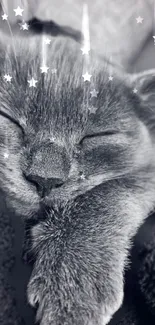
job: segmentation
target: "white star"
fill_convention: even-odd
[[[90,78],[93,76],[91,75],[87,72],[83,75],[82,76],[84,79],[84,81],[90,81]]]
[[[51,136],[49,140],[50,140],[51,143],[55,142],[56,138],[57,137]]]
[[[30,80],[28,80],[29,86],[30,87],[36,87],[36,83],[39,82],[33,78]]]
[[[3,14],[2,16],[2,20],[7,20],[8,16],[7,14]]]
[[[40,67],[41,71],[41,73],[47,73],[49,68],[50,67],[45,66],[41,66],[43,67]]]
[[[135,88],[133,90],[134,95],[135,94],[139,91]]]
[[[19,121],[21,125],[25,126],[27,123],[27,119],[25,117],[21,117],[20,119],[19,117]]]
[[[112,81],[113,80],[113,76],[110,75],[108,79],[110,80],[108,81]]]
[[[98,91],[96,91],[95,89],[90,92],[90,93],[92,97],[97,97],[98,93]]]
[[[12,77],[8,74],[6,74],[5,73],[4,78],[7,82],[11,82]]]
[[[83,172],[80,176],[81,181],[82,180],[85,180],[86,178]]]
[[[4,154],[4,158],[7,159],[8,159],[9,155],[6,151]]]
[[[137,24],[142,24],[142,23],[144,19],[145,18],[143,18],[140,16],[136,18],[137,22]]]
[[[17,9],[14,9],[15,15],[16,16],[22,16],[22,12],[23,14],[24,9],[21,9],[18,5]]]
[[[92,106],[87,109],[91,112],[89,113],[95,114],[98,108],[97,108],[93,106]]]
[[[90,48],[86,46],[85,45],[82,49],[81,47],[81,51],[84,52],[81,54],[85,55],[83,54],[89,54]]]
[[[57,69],[53,69],[51,70],[52,74],[53,74],[57,73]]]
[[[48,45],[51,43],[51,40],[48,38],[45,39],[45,44]]]
[[[26,22],[21,24],[20,22],[20,24],[21,28],[19,29],[24,30],[28,30],[29,28],[29,26]]]

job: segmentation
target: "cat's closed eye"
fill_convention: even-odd
[[[121,132],[115,129],[107,129],[107,130],[95,133],[89,134],[83,137],[80,141],[80,145],[83,146],[87,144],[97,145],[96,146],[101,144],[106,140],[107,142],[107,138],[112,140],[113,138],[113,136],[115,136]]]
[[[16,119],[12,116],[7,113],[7,112],[0,110],[0,116],[4,117],[5,118],[19,128],[20,128],[20,129],[22,132],[23,137],[25,135],[25,131],[23,127],[17,119]]]

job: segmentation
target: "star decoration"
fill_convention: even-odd
[[[144,19],[145,18],[143,18],[140,16],[136,18],[137,22],[137,24],[142,24],[142,23]]]
[[[110,75],[108,79],[110,80],[108,81],[112,81],[113,80],[113,76]]]
[[[21,125],[25,126],[27,123],[27,119],[25,117],[21,117],[20,119],[19,117],[19,121]]]
[[[84,52],[81,54],[85,55],[83,54],[89,54],[90,48],[86,46],[85,45],[82,49],[81,47],[81,51]]]
[[[85,180],[86,178],[84,174],[85,173],[81,173],[80,178],[81,180]]]
[[[53,69],[51,70],[52,74],[55,74],[57,71],[57,69]]]
[[[48,38],[45,39],[45,44],[48,45],[51,43],[51,40]]]
[[[7,14],[3,14],[2,16],[2,20],[7,20],[8,19],[8,15]]]
[[[8,159],[9,155],[6,151],[4,154],[4,158],[7,159]]]
[[[22,12],[23,14],[24,9],[21,9],[18,5],[17,9],[14,9],[15,15],[16,16],[22,16]]]
[[[45,66],[41,66],[43,67],[40,67],[41,71],[41,73],[47,73],[49,68],[50,67]]]
[[[49,140],[50,140],[51,143],[54,143],[56,139],[56,137],[52,136],[51,136]]]
[[[33,78],[30,80],[28,80],[29,86],[30,87],[36,87],[36,83],[39,82]]]
[[[139,91],[135,88],[133,90],[134,95],[135,94]]]
[[[89,107],[88,109],[91,114],[95,114],[98,108],[93,106]]]
[[[19,25],[22,27],[19,29],[24,30],[28,30],[29,28],[29,26],[26,22]]]
[[[42,161],[42,154],[39,152],[36,156],[35,154],[35,159],[38,161]]]
[[[93,76],[91,75],[87,72],[83,75],[82,76],[84,79],[84,81],[89,81],[90,83],[90,78]]]
[[[93,97],[97,97],[98,93],[98,91],[96,91],[95,89],[90,92],[90,93],[92,97],[93,99]]]
[[[8,74],[6,74],[5,73],[4,78],[7,82],[11,82],[12,77]]]

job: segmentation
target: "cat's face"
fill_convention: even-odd
[[[123,81],[118,79],[118,75],[113,73],[114,78],[110,82],[109,77],[111,66],[92,57],[91,71],[91,82],[85,81],[81,75],[85,74],[82,53],[79,46],[72,41],[60,39],[53,41],[49,48],[47,64],[49,68],[47,75],[41,74],[40,68],[42,65],[39,45],[31,47],[31,50],[22,50],[21,42],[16,44],[16,58],[10,48],[1,53],[0,74],[1,72],[0,93],[1,104],[0,109],[6,116],[0,114],[0,179],[2,188],[7,194],[8,200],[18,213],[29,215],[37,211],[42,203],[49,205],[55,204],[60,205],[64,202],[73,199],[78,195],[87,192],[103,182],[132,172],[147,164],[150,158],[150,141],[147,129],[137,115],[135,107],[140,104],[133,94],[132,89],[127,87]],[[36,87],[29,87],[28,81],[33,77],[37,80]],[[13,77],[11,83],[5,81],[3,76],[8,73]],[[93,99],[90,92],[95,88],[98,93]],[[56,73],[51,69],[57,69]]]

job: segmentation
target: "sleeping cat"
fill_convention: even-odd
[[[139,227],[155,206],[155,134],[154,101],[155,71],[151,71],[135,76],[124,75],[116,69],[113,73],[113,80],[109,79],[113,67],[93,53],[90,58],[90,71],[92,78],[84,82],[85,64],[80,45],[70,39],[62,37],[52,39],[48,52],[47,64],[49,69],[47,74],[42,74],[40,69],[42,65],[41,50],[41,37],[20,40],[13,38],[13,44],[1,41],[0,68],[1,79],[0,88],[0,174],[1,188],[5,192],[8,206],[26,222],[34,221],[31,231],[32,243],[31,251],[35,258],[33,270],[28,287],[28,300],[32,306],[38,305],[37,318],[41,325],[106,325],[123,302],[123,276],[132,239]],[[4,74],[9,74],[12,78],[11,82],[4,80]],[[35,87],[31,87],[32,77],[36,81]],[[136,86],[138,92],[132,92]],[[95,89],[97,93],[91,92]]]

